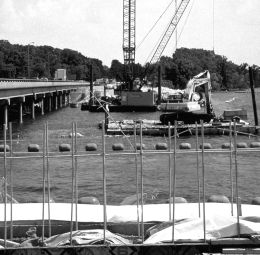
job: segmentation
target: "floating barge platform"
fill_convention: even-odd
[[[140,135],[140,127],[139,123],[142,122],[142,134],[148,136],[164,136],[168,134],[170,126],[171,134],[172,136],[174,132],[174,125],[169,126],[163,125],[160,121],[154,120],[141,120],[136,123],[136,133]],[[122,135],[122,132],[127,135],[134,135],[134,130],[135,122],[132,120],[125,120],[121,121],[109,121],[107,128],[107,135]],[[230,135],[230,122],[215,122],[211,123],[203,123],[204,131],[205,135]],[[236,123],[236,130],[237,134],[242,135],[256,135],[260,127],[252,125],[248,125],[241,123]],[[185,124],[187,125],[181,124],[183,125],[177,125],[177,135],[179,136],[196,135],[196,124]],[[201,124],[197,124],[198,134],[201,134]],[[101,127],[101,125],[98,126]]]
[[[156,105],[146,106],[141,106],[135,105],[137,106],[121,105],[109,105],[109,112],[154,112],[158,110],[158,108]],[[103,107],[99,105],[92,105],[82,104],[81,109],[82,111],[87,110],[90,112],[104,112],[104,107]]]

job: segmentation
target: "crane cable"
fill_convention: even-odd
[[[177,37],[178,39],[178,42],[181,36],[185,26],[187,22],[189,17],[194,4],[195,0],[193,0],[192,3],[191,7],[185,20],[180,33]],[[160,38],[159,38],[157,42],[148,56],[145,62],[146,64],[150,58],[150,57],[155,50],[155,49],[159,43],[159,42],[163,36],[163,33]]]
[[[157,24],[165,13],[169,8],[173,2],[175,0],[171,0],[171,1],[163,12],[159,17],[152,27],[150,29],[145,36],[137,46],[136,50],[138,49],[148,36],[152,31]]]
[[[213,52],[215,52],[215,2],[216,1],[212,0],[213,1],[212,4],[212,10],[213,8],[212,13],[213,11],[212,16],[213,16],[212,20],[213,18],[212,23],[213,29],[212,38],[213,48]]]
[[[179,40],[181,36],[185,26],[186,26],[187,22],[189,17],[194,4],[195,0],[193,0],[191,6],[191,7],[185,20],[180,32],[178,36],[178,40]]]

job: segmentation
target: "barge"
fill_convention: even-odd
[[[169,127],[171,131],[171,135],[173,135],[174,129],[174,125],[170,124],[170,126],[164,125],[161,121],[153,120],[140,120],[136,122],[133,120],[124,120],[120,121],[109,121],[107,127],[107,131],[106,131],[108,135],[123,135],[121,134],[134,135],[135,124],[136,126],[136,133],[140,135],[140,126],[138,123],[142,122],[142,134],[148,136],[167,136],[169,132]],[[205,135],[229,135],[232,130],[230,132],[230,125],[233,126],[232,122],[213,122],[209,123],[203,123],[204,131]],[[181,122],[178,122],[176,127],[178,136],[196,135],[196,128],[199,134],[201,134],[201,124],[184,124]],[[243,122],[239,123],[236,123],[236,130],[238,135],[255,136],[259,132],[260,128],[259,126],[250,125]],[[99,123],[99,128],[101,128],[101,123]]]

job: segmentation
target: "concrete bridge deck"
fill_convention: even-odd
[[[46,111],[51,112],[49,111],[56,110],[64,106],[68,105],[70,101],[70,95],[71,91],[75,91],[77,88],[89,86],[89,82],[83,81],[68,81],[54,80],[46,81],[42,80],[22,79],[0,79],[0,121],[4,122],[6,125],[8,122],[9,111],[14,108],[17,108],[16,111],[19,111],[19,124],[23,123],[23,111],[25,107],[29,107],[33,120],[35,117],[35,103],[41,108],[41,113],[43,116]]]

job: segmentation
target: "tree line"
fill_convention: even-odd
[[[200,49],[194,49],[180,48],[170,57],[163,56],[158,63],[145,65],[137,64],[130,66],[126,66],[118,60],[113,60],[110,67],[103,65],[101,60],[87,57],[76,51],[69,49],[64,49],[54,48],[50,46],[41,46],[12,44],[5,40],[0,40],[0,78],[40,78],[45,77],[53,80],[55,71],[59,68],[63,68],[67,70],[67,78],[73,80],[90,80],[90,64],[93,68],[93,79],[104,78],[114,78],[118,81],[124,81],[137,78],[143,79],[157,84],[157,68],[158,64],[162,67],[164,84],[170,87],[184,89],[188,80],[204,70],[209,70],[211,74],[212,89],[217,90],[244,89],[249,87],[248,63],[243,63],[238,65],[229,60],[224,56],[218,55],[211,51]],[[258,65],[253,65],[255,86],[260,88],[260,69]]]
[[[64,49],[54,48],[50,46],[39,46],[29,45],[25,46],[17,44],[11,44],[5,40],[0,40],[0,78],[46,78],[53,79],[56,70],[60,68],[67,70],[67,75],[68,79],[77,80],[90,80],[90,65],[93,65],[94,79],[99,78],[107,75],[107,70],[108,68],[102,65],[102,61],[94,58],[89,58],[76,51],[69,49]]]

